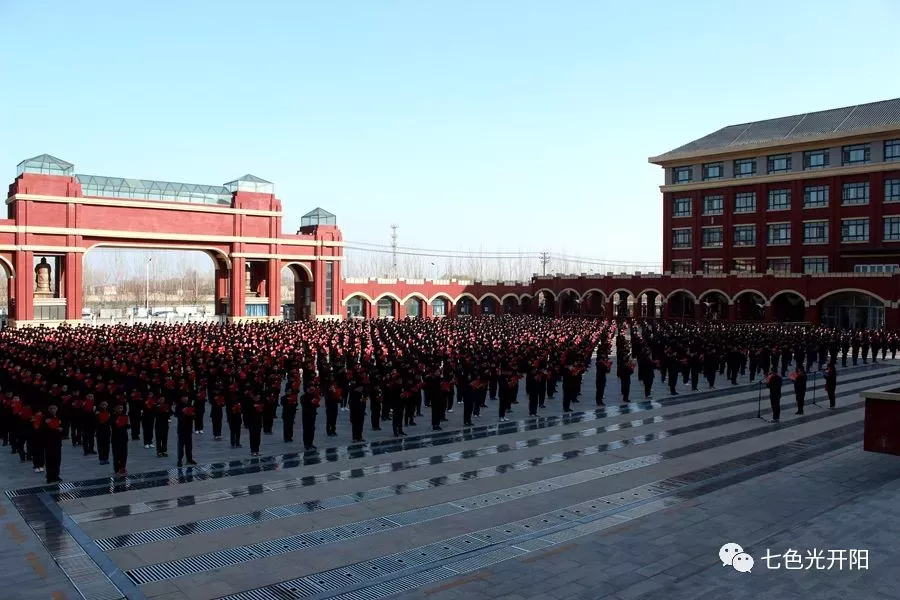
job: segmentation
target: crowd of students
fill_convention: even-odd
[[[325,435],[336,436],[339,412],[348,410],[352,441],[362,444],[367,416],[373,432],[389,421],[394,436],[401,437],[428,411],[432,430],[441,430],[449,421],[454,408],[461,409],[461,426],[471,426],[495,400],[498,419],[504,421],[523,391],[529,416],[537,416],[549,399],[561,394],[561,411],[570,413],[582,394],[583,373],[595,368],[595,404],[603,403],[609,374],[620,379],[621,402],[628,402],[634,372],[649,398],[657,372],[673,395],[679,393],[677,381],[697,391],[701,377],[713,388],[719,375],[735,385],[739,374],[768,376],[775,421],[779,417],[781,381],[792,363],[795,390],[805,390],[807,372],[813,367],[825,369],[825,386],[833,407],[837,360],[846,367],[849,353],[853,363],[895,356],[898,345],[895,334],[881,330],[845,331],[814,327],[754,324],[546,318],[510,315],[451,319],[312,321],[221,325],[204,324],[152,325],[3,330],[0,334],[0,440],[50,482],[59,482],[62,444],[67,441],[107,465],[111,455],[114,474],[126,474],[129,446],[140,444],[166,459],[171,425],[175,421],[177,466],[194,465],[193,437],[205,433],[208,422],[215,441],[228,437],[231,448],[241,448],[246,433],[251,455],[259,456],[264,434],[274,435],[275,420],[280,418],[283,441],[292,443],[299,414],[303,448],[314,452],[320,410],[324,411]],[[802,396],[798,391],[798,412],[803,413]]]

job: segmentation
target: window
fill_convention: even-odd
[[[732,265],[732,271],[739,272],[755,272],[755,259],[734,259]]]
[[[884,202],[900,202],[900,179],[885,179]]]
[[[779,210],[786,210],[790,209],[790,189],[777,189],[775,190],[770,190],[768,194],[768,210],[772,211]]]
[[[703,272],[706,274],[715,274],[723,272],[723,265],[722,260],[703,260]]]
[[[767,260],[767,271],[770,271],[778,273],[789,273],[791,269],[790,268],[790,258],[773,258]]]
[[[865,164],[870,162],[870,144],[856,144],[842,147],[842,161],[843,165]]]
[[[672,274],[692,274],[692,260],[672,260]]]
[[[673,200],[673,217],[690,217],[692,214],[692,198],[677,198]]]
[[[686,183],[692,181],[692,167],[677,167],[673,169],[673,183]]]
[[[328,315],[332,314],[333,291],[334,287],[334,262],[330,261],[327,261],[325,267],[326,267],[325,278],[325,289],[324,314]]]
[[[358,296],[354,296],[348,300],[346,305],[347,309],[347,318],[359,317],[363,317],[364,315],[363,299]]]
[[[855,183],[845,183],[843,186],[842,205],[864,205],[869,203],[869,182],[857,182]]]
[[[406,315],[411,318],[420,318],[420,300],[416,298],[412,298],[405,303]]]
[[[720,225],[719,227],[704,227],[702,230],[702,247],[707,248],[720,248],[723,244],[723,229]]]
[[[692,228],[680,228],[673,230],[673,248],[679,249],[690,248],[691,246],[691,242]]]
[[[780,223],[778,224],[771,224],[767,225],[767,235],[768,245],[790,245],[791,241],[791,232],[789,223]]]
[[[723,176],[723,162],[716,162],[714,163],[707,163],[702,165],[702,170],[703,180],[710,180],[721,179]]]
[[[828,258],[824,257],[803,257],[803,271],[805,274],[826,273],[828,272]]]
[[[803,244],[824,244],[828,242],[828,221],[810,221],[803,224],[804,229],[803,240]]]
[[[826,148],[821,150],[805,151],[804,154],[804,169],[809,169],[824,168],[829,166],[829,152]]]
[[[751,176],[756,174],[756,159],[752,158],[750,159],[740,159],[734,161],[734,177],[742,177]]]
[[[859,273],[894,273],[900,270],[900,265],[894,264],[863,264],[854,266],[854,272]]]
[[[756,225],[734,225],[734,238],[733,245],[737,247],[741,247],[756,246]]]
[[[842,223],[842,227],[841,242],[866,242],[869,238],[869,218],[859,218],[857,219],[845,219]]]
[[[703,215],[721,215],[723,212],[723,195],[713,195],[711,196],[705,196],[703,200]]]
[[[816,208],[827,207],[829,200],[829,188],[826,184],[819,186],[806,186],[804,189],[804,208]]]
[[[884,160],[889,161],[900,160],[900,139],[896,139],[892,140],[884,141]]]
[[[773,155],[768,157],[768,173],[781,173],[790,171],[792,159],[790,154],[782,154],[778,155]]]
[[[448,300],[444,298],[436,298],[432,303],[432,315],[436,317],[443,317],[447,315],[448,304]]]
[[[886,217],[884,220],[884,235],[883,237],[884,241],[900,241],[900,217]]]
[[[736,194],[735,199],[735,213],[751,213],[756,211],[756,196],[755,192],[745,192]]]

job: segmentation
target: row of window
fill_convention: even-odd
[[[808,274],[825,273],[829,272],[829,261],[827,257],[817,256],[813,257],[802,257],[803,273]],[[854,266],[854,273],[893,273],[900,272],[900,264],[866,264]],[[791,259],[786,257],[766,259],[766,270],[778,273],[791,272]],[[756,259],[743,258],[731,261],[731,272],[756,272]],[[724,273],[723,261],[719,259],[702,260],[702,272],[708,274]],[[672,261],[672,274],[693,274],[692,263],[690,259]]]
[[[849,166],[867,164],[871,161],[871,143],[842,146],[841,154],[842,166]],[[817,149],[803,152],[803,170],[821,169],[830,166],[830,149]],[[792,171],[794,167],[791,154],[767,155],[766,163],[767,173],[772,174],[786,173]],[[738,178],[757,175],[757,158],[752,158],[733,160],[734,177]],[[703,181],[717,180],[724,178],[724,161],[701,164],[701,177]],[[900,160],[900,138],[883,142],[884,161]],[[694,181],[693,166],[673,167],[673,183],[679,184]]]
[[[870,182],[851,182],[843,184],[841,201],[843,206],[868,205],[870,200]],[[829,203],[830,189],[828,185],[804,186],[803,199],[803,208],[820,208],[827,207]],[[787,210],[791,209],[791,189],[773,189],[768,192],[767,211]],[[757,200],[755,192],[743,192],[735,194],[733,212],[737,214],[757,212]],[[722,215],[724,211],[724,196],[720,194],[703,196],[702,216]],[[693,201],[691,197],[673,198],[673,217],[691,217],[693,213]],[[884,203],[900,202],[900,179],[887,179],[884,184]]]
[[[841,243],[869,242],[869,217],[843,219],[841,223]],[[829,240],[829,222],[825,220],[803,222],[803,243],[808,245],[819,244],[827,244]],[[766,238],[768,246],[785,246],[791,244],[791,224],[786,222],[766,224]],[[733,225],[732,247],[754,247],[757,242],[757,226],[753,224]],[[703,248],[721,248],[724,243],[724,226],[702,227],[701,244]],[[673,229],[672,244],[673,249],[691,249],[693,227]],[[900,241],[900,216],[884,217],[883,241]]]

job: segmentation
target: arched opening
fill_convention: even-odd
[[[534,308],[534,299],[530,296],[524,296],[521,300],[521,312],[524,314],[533,314],[535,309]]]
[[[605,303],[605,298],[601,293],[594,291],[588,291],[582,299],[581,306],[583,315],[602,318],[605,317],[606,310]]]
[[[818,302],[821,324],[827,327],[850,329],[879,328],[884,326],[885,311],[883,302],[872,295],[859,291],[846,291],[837,293],[821,298]]]
[[[482,314],[487,315],[496,315],[498,311],[498,305],[497,301],[494,297],[490,296],[485,296],[482,300],[480,305]]]
[[[378,318],[388,319],[392,319],[396,317],[395,306],[395,299],[385,296],[377,300],[377,314]]]
[[[228,303],[228,267],[223,256],[203,250],[171,249],[139,249],[128,247],[94,247],[83,256],[83,316],[96,323],[109,324],[139,319],[156,321],[177,322],[203,320],[226,314]],[[45,318],[50,306],[35,294],[35,319]],[[61,272],[52,274],[52,278],[61,281],[65,265],[61,256],[57,265]]]
[[[676,291],[669,295],[667,299],[669,314],[670,318],[687,319],[693,319],[695,316],[695,302],[693,297],[685,291]]]
[[[542,290],[537,293],[536,304],[537,311],[540,316],[554,316],[556,299],[554,294],[547,290]]]
[[[437,317],[444,317],[449,315],[449,306],[450,302],[448,297],[438,296],[432,300],[431,304],[432,312],[432,316]]]
[[[520,305],[518,297],[514,295],[509,295],[504,298],[502,304],[504,314],[514,314],[519,312]]]
[[[727,297],[722,293],[718,291],[711,291],[702,295],[700,304],[705,318],[712,320],[718,320],[727,319],[728,315],[729,301]]]
[[[655,290],[651,290],[641,293],[638,299],[638,313],[640,317],[650,319],[660,317],[662,313],[662,295]]]
[[[771,302],[773,317],[776,321],[783,322],[802,322],[806,320],[805,309],[805,300],[798,294],[794,292],[784,292],[778,294],[772,298]]]
[[[346,301],[346,313],[348,318],[368,318],[370,309],[369,301],[361,295],[354,295]]]
[[[10,299],[10,274],[9,267],[4,260],[0,260],[0,326],[5,326],[5,321],[9,315]]]
[[[612,301],[614,316],[617,318],[626,318],[631,317],[635,298],[629,290],[618,290],[612,293]]]
[[[579,315],[581,311],[581,303],[580,296],[573,290],[565,290],[559,294],[560,315],[567,316]]]
[[[302,320],[309,319],[313,313],[313,282],[311,272],[308,266],[301,263],[289,263],[282,266],[281,277],[282,314],[285,320]]]
[[[421,318],[422,314],[422,308],[421,306],[422,302],[420,298],[413,296],[406,300],[404,307],[406,318]]]
[[[762,321],[765,317],[765,298],[757,292],[750,290],[739,293],[734,300],[735,320],[740,321]]]
[[[474,314],[474,308],[475,302],[471,297],[467,296],[463,296],[457,300],[456,307],[456,314],[462,316],[468,316]]]

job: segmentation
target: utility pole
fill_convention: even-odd
[[[392,259],[392,275],[396,278],[398,273],[397,258],[397,234],[398,224],[392,224],[391,226],[392,232],[391,237]]]
[[[145,308],[149,314],[149,306],[150,284],[150,266],[152,261],[152,257],[149,257],[146,263],[146,277],[145,300]]]
[[[540,252],[540,261],[542,265],[542,273],[545,277],[547,273],[547,267],[550,261],[550,256],[549,252]]]

